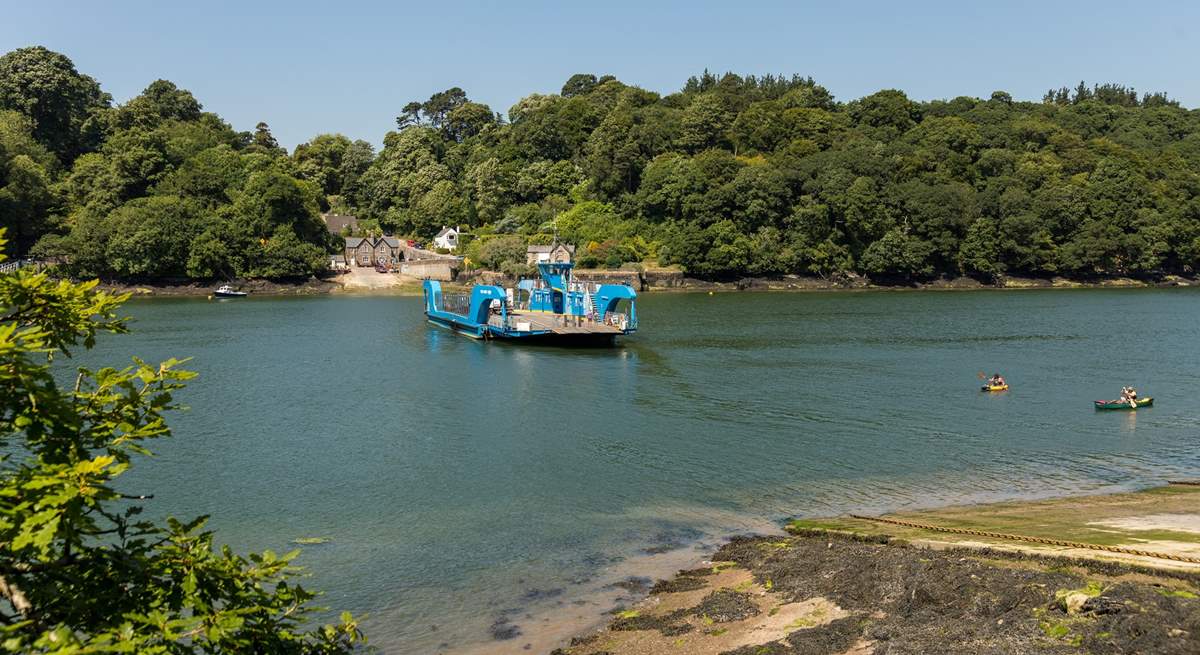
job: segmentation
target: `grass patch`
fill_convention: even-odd
[[[799,617],[787,625],[784,629],[802,629],[814,627],[819,623],[810,617]]]
[[[809,531],[835,531],[858,532],[870,532],[863,529],[862,523],[836,519],[794,519],[785,526],[785,530],[794,534]]]
[[[1072,632],[1075,626],[1088,621],[1084,618],[1074,617],[1060,619],[1048,616],[1045,608],[1037,608],[1033,613],[1038,623],[1039,628],[1045,636],[1055,641],[1078,647],[1082,644],[1083,634]]]
[[[1160,589],[1155,589],[1160,595],[1168,597],[1185,598],[1191,599],[1200,598],[1200,595],[1190,591],[1181,589]]]
[[[627,610],[616,613],[617,618],[622,619],[631,619],[640,617],[640,612],[637,610]]]
[[[730,562],[727,561],[723,562],[717,562],[713,564],[712,569],[713,574],[717,574],[723,571],[735,568],[738,566],[736,562]]]

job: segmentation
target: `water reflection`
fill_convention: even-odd
[[[1138,413],[1145,410],[1132,410],[1127,412],[1124,421],[1124,431],[1129,434],[1133,434],[1136,430]]]

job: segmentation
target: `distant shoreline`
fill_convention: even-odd
[[[1200,286],[1200,277],[1166,276],[1156,279],[1141,279],[1120,277],[1086,280],[1059,277],[1048,278],[1005,277],[990,285],[967,277],[908,283],[876,283],[860,277],[839,280],[797,276],[751,277],[725,281],[718,281],[689,278],[678,272],[645,272],[613,270],[580,270],[579,276],[600,281],[625,282],[636,278],[641,284],[640,293],[664,293],[755,291],[820,292],[861,291],[931,291],[978,290],[1171,288]],[[256,296],[286,296],[351,295],[412,297],[422,295],[419,280],[406,280],[387,287],[367,288],[346,286],[338,277],[290,281],[275,281],[255,279],[235,281],[233,285]],[[169,282],[136,282],[101,281],[100,288],[117,293],[131,293],[133,297],[209,297],[218,284],[191,281]],[[461,282],[447,284],[449,288],[466,288],[475,282],[500,283],[506,281],[493,273],[474,273]]]

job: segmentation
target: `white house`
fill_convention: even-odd
[[[440,232],[434,238],[434,244],[435,248],[443,248],[451,251],[456,250],[458,243],[458,231],[456,228],[443,226]]]

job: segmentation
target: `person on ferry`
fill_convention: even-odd
[[[996,387],[1005,386],[1006,384],[1005,380],[999,373],[995,373],[988,382],[989,386]]]

